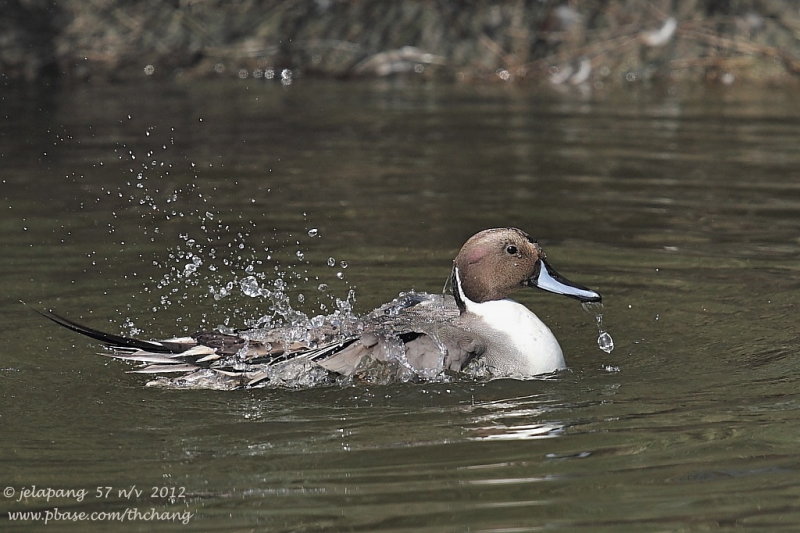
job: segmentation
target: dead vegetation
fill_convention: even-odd
[[[587,1],[436,2],[424,0],[389,2],[330,0],[266,1],[181,0],[177,1],[69,0],[53,3],[42,0],[8,0],[4,19],[0,23],[0,66],[6,78],[36,79],[45,75],[88,80],[117,80],[147,76],[170,77],[239,76],[286,80],[285,75],[345,78],[371,76],[413,76],[475,82],[539,82],[562,86],[598,85],[653,80],[734,82],[741,81],[783,81],[796,78],[800,72],[800,11],[791,0],[728,2],[719,0]]]

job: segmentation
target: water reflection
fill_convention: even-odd
[[[501,425],[496,425],[472,429],[477,435],[473,438],[476,440],[526,440],[556,437],[563,432],[563,427],[550,424],[524,424],[511,426]]]
[[[470,425],[466,427],[468,436],[471,440],[524,440],[548,438],[556,437],[563,433],[564,425],[550,422],[544,423],[540,420],[550,414],[551,410],[545,403],[550,403],[540,395],[532,395],[522,397],[478,403],[473,406],[473,410],[482,413],[478,416],[473,416]]]

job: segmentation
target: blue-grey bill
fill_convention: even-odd
[[[544,260],[540,258],[538,271],[529,281],[530,285],[546,291],[575,298],[583,302],[600,302],[602,299],[600,294],[586,287],[570,281],[563,277],[556,271]]]

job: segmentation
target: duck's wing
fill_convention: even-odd
[[[316,359],[318,364],[329,371],[347,376],[358,375],[364,361],[400,362],[401,366],[419,376],[432,376],[446,370],[460,372],[472,361],[486,350],[479,338],[470,332],[453,327],[428,328],[424,327],[401,333],[391,333],[376,331],[363,334],[345,346]]]
[[[365,318],[367,328],[361,336],[348,345],[317,360],[318,364],[332,372],[349,376],[359,374],[362,363],[370,360],[387,362],[396,361],[407,370],[421,376],[437,374],[443,370],[460,371],[471,361],[486,350],[481,338],[458,323],[459,311],[452,297],[434,294],[412,292],[403,294],[395,300],[376,309]]]
[[[400,311],[393,311],[398,317],[391,325],[383,324],[384,329],[395,330],[399,327],[404,329],[398,336],[403,342],[406,360],[411,367],[422,374],[438,367],[442,370],[461,371],[474,359],[485,352],[485,340],[463,324],[460,318],[461,314],[454,298],[448,295],[411,292],[398,299]]]

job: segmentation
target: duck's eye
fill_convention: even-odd
[[[508,254],[512,255],[516,255],[518,253],[518,249],[516,246],[512,245],[508,245],[505,250]]]

